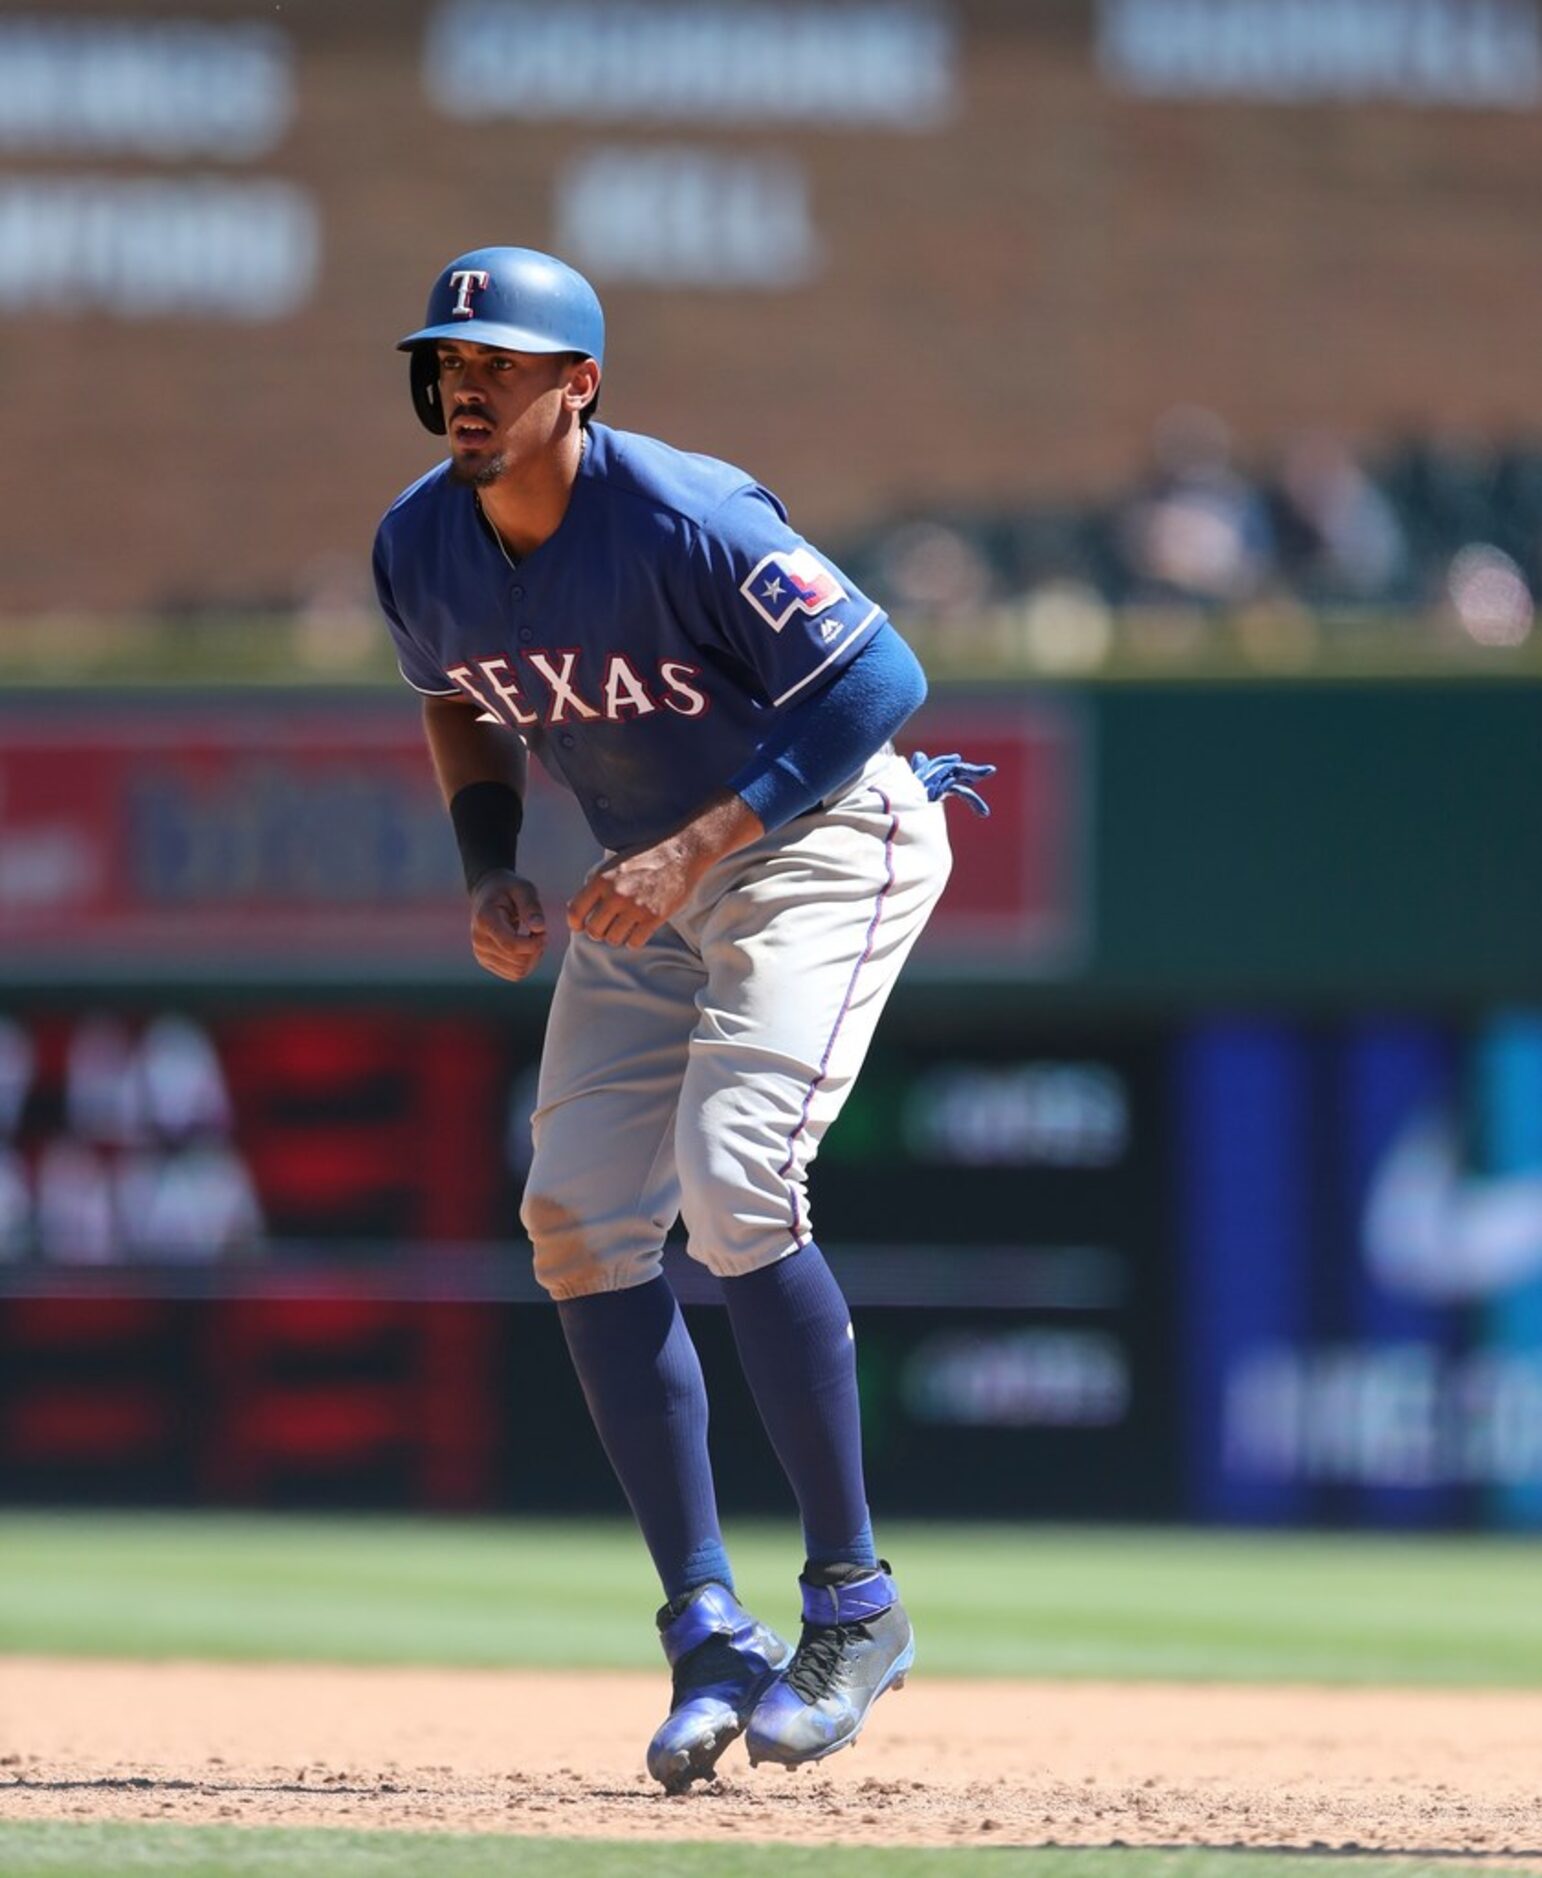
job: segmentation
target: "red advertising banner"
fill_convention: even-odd
[[[930,755],[958,751],[972,761],[995,764],[997,773],[980,787],[992,814],[983,819],[958,802],[948,810],[954,865],[951,881],[917,953],[921,963],[968,962],[970,969],[993,967],[1020,977],[1064,976],[1081,966],[1092,939],[1088,881],[1092,800],[1090,734],[1085,717],[1071,701],[1048,698],[1006,705],[948,700],[925,708],[904,730],[905,749],[924,748]]]
[[[251,707],[222,701],[9,714],[0,724],[0,958],[9,972],[63,974],[77,968],[129,974],[163,969],[299,974],[323,964],[434,957],[461,938],[454,860],[415,721],[396,709],[279,704]]]
[[[352,698],[121,700],[89,706],[58,702],[0,713],[0,977],[18,982],[98,978],[457,977],[472,973],[456,854],[412,709]],[[1082,725],[1074,710],[1050,703],[1008,708],[954,702],[927,712],[907,731],[907,743],[997,764],[988,821],[952,806],[955,876],[919,955],[924,967],[943,971],[965,959],[1030,975],[1073,968],[1087,933],[1081,860],[1088,794]],[[574,802],[536,770],[521,857],[550,900],[571,893],[597,851]]]

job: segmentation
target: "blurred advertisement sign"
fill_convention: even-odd
[[[242,993],[90,994],[0,998],[0,1357],[11,1306],[343,1303],[545,1306],[517,1220],[546,1005],[517,986],[497,1000],[338,998],[318,986]],[[896,1507],[1064,1516],[1172,1516],[1179,1495],[1164,1121],[1167,1036],[1101,1032],[1024,1042],[989,1008],[950,1025],[945,1038],[897,1001],[818,1170],[819,1232],[855,1313],[872,1467]],[[895,1117],[925,1109],[940,1073],[951,1087],[1021,1071],[1036,1091],[1032,1129],[991,1130],[989,1158],[954,1119],[921,1154],[902,1150]],[[666,1271],[708,1350],[732,1361],[719,1281],[689,1257],[682,1228],[667,1243]],[[734,1454],[767,1455],[750,1397],[732,1390],[713,1426]],[[530,1324],[551,1326],[553,1361],[566,1362],[552,1313],[536,1309],[518,1331],[521,1376],[542,1363]],[[742,1488],[760,1462],[733,1468]]]
[[[1114,1068],[1102,1063],[1032,1061],[1007,1066],[947,1063],[921,1076],[911,1090],[904,1117],[906,1146],[914,1158],[948,1166],[1105,1167],[1119,1164],[1129,1145],[1131,1118],[1127,1084]]]
[[[576,155],[557,176],[555,198],[556,247],[596,280],[639,282],[674,289],[689,286],[721,291],[745,288],[785,290],[800,286],[819,270],[820,244],[810,213],[808,175],[790,156],[729,154],[683,146],[605,146]]]
[[[424,55],[425,86],[438,109],[457,118],[673,120],[692,125],[776,122],[814,122],[822,132],[850,128],[931,129],[947,115],[954,96],[955,27],[949,10],[931,0],[848,0],[834,5],[798,0],[759,0],[754,4],[680,4],[678,0],[573,0],[557,8],[527,0],[447,0],[429,20]]]
[[[313,192],[276,177],[238,178],[212,170],[194,174],[30,173],[0,178],[0,316],[40,310],[56,318],[106,315],[125,320],[225,319],[252,322],[282,319],[308,302],[318,273],[322,243],[320,210]],[[294,54],[290,38],[270,23],[25,17],[0,22],[0,150],[26,157],[77,157],[104,163],[238,163],[264,157],[286,136],[295,112]]]
[[[923,0],[860,0],[831,6],[772,0],[750,5],[682,5],[663,0],[582,0],[558,10],[517,0],[448,0],[428,18],[423,80],[430,102],[452,119],[674,123],[691,130],[751,123],[816,123],[820,131],[935,130],[950,113],[954,91],[954,23],[947,10]],[[567,155],[554,179],[552,217],[555,248],[601,283],[636,283],[663,290],[790,291],[820,274],[824,246],[815,227],[807,166],[794,151],[747,152],[692,145],[603,145]]]
[[[1530,0],[1261,0],[1099,0],[1098,57],[1106,78],[1119,88],[1154,97],[1240,97],[1277,103],[1385,99],[1411,104],[1526,109],[1542,100],[1542,25]]]
[[[17,152],[110,154],[164,160],[201,155],[227,162],[251,159],[272,149],[287,132],[296,107],[292,44],[286,35],[264,21],[64,19],[39,15],[0,20],[0,149]]]
[[[462,894],[445,818],[431,784],[416,722],[396,711],[361,710],[356,703],[338,712],[188,706],[6,717],[0,729],[0,968],[7,976],[304,974],[334,960],[353,971],[384,961],[430,960],[464,951]]]
[[[1437,1111],[1411,1120],[1388,1150],[1371,1183],[1365,1210],[1364,1253],[1371,1271],[1388,1291],[1440,1303],[1499,1296],[1542,1273],[1542,1172],[1490,1176],[1472,1172],[1453,1116]]]
[[[466,940],[463,889],[453,840],[411,706],[368,702],[236,702],[215,700],[0,712],[0,978],[9,980],[372,977],[478,980]],[[998,763],[989,822],[952,807],[955,875],[918,956],[917,971],[998,965],[1015,974],[1062,971],[1075,962],[1086,927],[1080,860],[1084,790],[1078,716],[1051,707],[1005,713],[953,706],[917,723],[934,751],[961,746],[971,757]],[[549,902],[567,898],[598,851],[571,796],[534,767],[521,857]],[[558,920],[543,973],[549,977],[566,934]]]
[[[939,1332],[918,1345],[907,1360],[902,1386],[907,1407],[920,1422],[967,1427],[1111,1427],[1123,1422],[1131,1406],[1132,1387],[1128,1354],[1119,1339],[1103,1331],[1033,1328],[1010,1331],[965,1333]]]
[[[1416,1022],[1372,1024],[1325,1032],[1275,1025],[1216,1025],[1191,1035],[1178,1054],[1178,1099],[1183,1149],[1181,1225],[1190,1344],[1190,1438],[1197,1511],[1217,1517],[1291,1521],[1330,1517],[1384,1524],[1490,1521],[1542,1525],[1542,1018],[1525,1014],[1497,1018],[1470,1034]]]
[[[1398,1489],[1406,1495],[1429,1496],[1454,1485],[1526,1492],[1542,1480],[1542,1361],[1488,1351],[1452,1356],[1434,1342],[1379,1345],[1324,1346],[1304,1349],[1263,1346],[1237,1362],[1228,1378],[1225,1433],[1227,1466],[1238,1474],[1309,1481],[1321,1487]]]
[[[900,1504],[1013,1511],[1030,1516],[1170,1516],[1177,1506],[1180,1445],[1169,1222],[1168,1031],[1130,1025],[1033,1033],[991,999],[952,1013],[940,1031],[925,1020],[925,1005],[895,1000],[842,1115],[823,1146],[814,1182],[821,1238],[860,1317],[856,1338],[869,1440]]]
[[[127,319],[188,319],[209,316],[244,322],[276,320],[293,312],[308,300],[318,271],[321,245],[320,218],[311,196],[287,182],[200,177],[171,179],[88,176],[11,178],[0,185],[0,314],[38,309],[77,316],[103,312]]]

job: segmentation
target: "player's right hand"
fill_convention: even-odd
[[[515,982],[525,977],[540,960],[546,945],[546,921],[536,889],[531,881],[506,870],[494,870],[479,880],[471,896],[471,945],[476,960],[487,972]]]

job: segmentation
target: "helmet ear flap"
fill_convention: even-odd
[[[439,392],[439,371],[437,353],[432,345],[415,345],[409,354],[409,372],[412,403],[419,420],[432,434],[445,435],[447,427]]]

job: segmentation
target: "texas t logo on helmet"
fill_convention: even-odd
[[[570,352],[603,364],[605,319],[591,284],[559,259],[533,250],[497,245],[459,255],[440,272],[430,293],[424,326],[397,343],[409,356],[409,383],[414,409],[426,429],[444,435],[446,424],[438,387],[437,342],[469,343],[538,354]]]
[[[450,284],[455,290],[455,297],[451,311],[452,318],[475,318],[475,309],[470,298],[473,292],[486,289],[491,278],[487,270],[473,269],[451,271]]]

